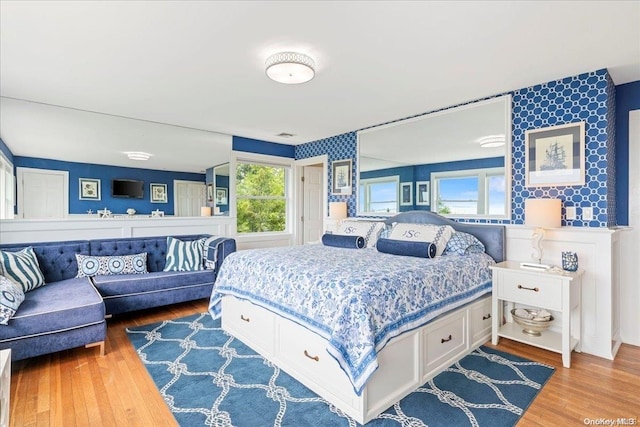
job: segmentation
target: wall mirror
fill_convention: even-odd
[[[216,215],[229,215],[229,202],[230,198],[229,189],[229,172],[230,174],[229,162],[213,167],[213,178],[214,176],[213,191],[214,213]]]
[[[398,212],[413,210],[429,210],[448,216],[459,218],[506,218],[510,215],[511,184],[511,97],[506,95],[359,131],[358,136],[358,192],[357,207],[358,215],[392,215]]]

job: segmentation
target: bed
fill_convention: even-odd
[[[452,228],[451,232],[474,235],[482,244],[485,250],[466,254],[450,253],[430,259],[381,253],[370,243],[363,249],[349,249],[318,244],[291,247],[241,251],[228,257],[220,270],[210,301],[210,311],[214,319],[221,316],[223,328],[327,400],[339,410],[364,424],[448,366],[490,338],[491,274],[489,266],[505,259],[504,226],[457,223],[428,211],[414,211],[399,214],[384,221],[386,228],[398,224],[432,224]]]

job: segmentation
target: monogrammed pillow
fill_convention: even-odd
[[[446,225],[418,224],[406,223],[395,223],[388,238],[390,239],[403,240],[408,241],[431,242],[436,246],[436,256],[442,255],[454,231],[453,227]]]

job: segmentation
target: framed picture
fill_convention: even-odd
[[[543,129],[529,130],[525,132],[525,165],[526,187],[585,185],[585,122],[569,124],[549,127]]]
[[[332,188],[331,193],[334,195],[352,195],[352,159],[346,159],[332,162]]]
[[[413,205],[413,199],[412,195],[413,191],[413,182],[404,182],[400,184],[400,205],[402,206]]]
[[[151,203],[167,203],[168,199],[167,192],[167,185],[158,183],[151,183],[150,185]]]
[[[218,205],[226,205],[228,204],[227,197],[227,188],[217,187],[216,189],[216,193],[215,204]]]
[[[207,201],[212,202],[213,200],[213,184],[211,183],[209,184],[207,184]]]
[[[79,200],[101,200],[101,183],[100,179],[79,178]]]
[[[416,205],[430,205],[430,191],[429,193],[430,185],[430,181],[417,181],[416,184]]]

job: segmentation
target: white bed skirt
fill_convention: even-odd
[[[491,295],[485,295],[478,300],[440,316],[422,327],[403,334],[391,340],[378,355],[379,367],[371,377],[360,396],[356,395],[346,374],[327,352],[327,341],[323,338],[298,324],[254,304],[231,296],[224,296],[222,302],[222,328],[247,345],[361,424],[365,424],[446,368],[488,340],[491,334]]]

